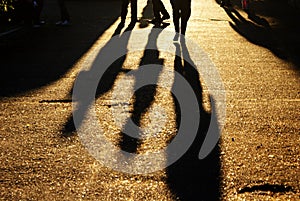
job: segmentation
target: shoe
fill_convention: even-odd
[[[61,25],[62,26],[69,26],[70,24],[71,23],[67,20],[66,20],[62,22]]]
[[[163,15],[161,19],[162,21],[165,20],[170,19],[170,15],[168,13],[164,15]]]
[[[62,21],[59,21],[55,23],[57,26],[69,26],[70,25],[70,21],[66,20]]]

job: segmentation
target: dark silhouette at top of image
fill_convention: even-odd
[[[171,3],[173,11],[173,22],[175,27],[175,31],[180,34],[185,35],[188,21],[191,15],[191,0],[171,0]]]
[[[137,16],[137,0],[122,0],[121,11],[121,22],[124,23],[125,23],[126,18],[128,11],[128,6],[130,2],[131,5],[131,22],[136,22],[138,21]]]
[[[161,24],[163,20],[170,19],[170,16],[163,3],[161,0],[152,0],[153,6],[153,10],[154,18],[151,22],[155,24]]]
[[[4,71],[0,75],[0,97],[9,97],[35,90],[50,85],[63,77],[78,61],[90,48],[94,44],[95,40],[117,20],[120,15],[120,3],[112,3],[109,9],[104,7],[105,3],[94,1],[89,1],[89,3],[81,2],[72,3],[73,16],[77,26],[73,26],[68,29],[57,29],[51,25],[47,25],[41,29],[35,29],[24,27],[22,30],[0,37],[1,63],[1,67]],[[56,4],[49,3],[45,0],[45,6],[49,11],[55,23],[55,15],[53,11],[57,8]],[[69,99],[69,97],[58,97],[58,99]],[[107,16],[105,21],[101,20],[102,16]]]
[[[61,26],[66,26],[70,25],[70,17],[69,13],[65,4],[65,1],[63,0],[58,0],[58,3],[60,11],[60,17],[61,17],[60,21],[56,22],[56,25]]]
[[[41,14],[44,4],[44,0],[34,0],[32,1],[33,7],[33,27],[36,28],[37,28],[44,24],[45,22],[40,19],[41,18]]]
[[[233,22],[229,22],[230,26],[238,33],[252,43],[267,48],[276,56],[287,61],[289,61],[294,64],[293,68],[298,71],[300,67],[299,53],[300,49],[299,40],[300,28],[299,24],[300,20],[300,15],[298,11],[289,6],[286,1],[248,1],[247,9],[244,9],[241,1],[232,1],[232,7],[223,7],[226,12]],[[244,11],[247,15],[247,17],[243,17]],[[220,4],[220,0],[216,0],[216,3]],[[273,19],[270,21],[267,19]]]

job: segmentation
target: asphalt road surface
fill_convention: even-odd
[[[299,10],[289,7],[284,0],[272,0],[250,1],[251,15],[241,9],[240,1],[232,1],[234,7],[222,8],[215,0],[192,0],[192,12],[185,39],[173,42],[174,30],[172,19],[166,20],[163,26],[155,27],[147,21],[153,17],[151,1],[138,0],[138,16],[141,20],[131,27],[129,15],[123,28],[120,24],[120,1],[66,1],[72,20],[72,25],[68,27],[55,27],[55,21],[60,18],[55,0],[45,2],[43,17],[47,23],[38,29],[24,28],[0,38],[1,55],[0,96],[0,198],[6,200],[210,200],[300,200],[300,138],[299,133],[300,125],[299,32]],[[213,134],[220,137],[215,146],[208,146],[209,155],[200,161],[198,156],[203,145],[210,136],[206,133],[211,127],[215,128]],[[166,149],[179,135],[183,137],[175,147],[175,152]],[[178,150],[184,150],[180,159],[173,161],[176,154]],[[170,2],[163,0],[167,10],[172,13]],[[185,82],[194,93],[183,88]],[[197,102],[186,103],[194,98]],[[185,142],[190,143],[184,151]],[[172,93],[178,89],[180,93]]]

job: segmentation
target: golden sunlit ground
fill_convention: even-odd
[[[172,166],[150,174],[133,175],[113,170],[101,163],[91,156],[72,124],[72,90],[75,79],[80,71],[92,72],[97,55],[107,47],[120,22],[119,13],[120,1],[66,1],[73,16],[72,26],[62,30],[50,24],[40,30],[23,32],[12,41],[6,38],[0,45],[8,48],[1,65],[10,71],[1,77],[4,83],[0,100],[0,142],[1,146],[0,197],[4,200],[298,200],[300,195],[299,156],[299,67],[289,54],[285,58],[279,53],[290,50],[281,38],[285,29],[275,15],[267,15],[260,3],[275,6],[282,5],[278,2],[272,4],[270,0],[260,1],[253,1],[261,13],[260,17],[266,19],[272,29],[267,29],[248,18],[247,14],[240,9],[239,1],[233,1],[236,9],[235,13],[221,8],[214,0],[192,0],[192,15],[189,22],[186,37],[196,43],[209,57],[220,74],[226,91],[226,101],[218,104],[226,104],[226,116],[224,128],[220,132],[220,141],[208,157],[203,160],[198,160],[198,155],[209,124],[212,106],[209,102],[208,84],[199,72],[185,70],[183,75],[190,78],[190,83],[198,93],[196,98],[201,98],[200,110],[201,116],[200,128],[196,139],[187,153]],[[119,59],[105,75],[98,88],[95,104],[97,119],[103,130],[106,139],[120,149],[134,149],[139,154],[145,154],[163,149],[175,137],[178,130],[178,117],[180,113],[170,90],[174,85],[176,64],[175,51],[177,46],[173,44],[172,39],[161,33],[155,37],[159,45],[166,44],[171,53],[140,50],[128,53],[125,58]],[[132,48],[137,43],[145,47],[154,42],[150,36],[153,25],[146,23],[146,19],[152,17],[146,0],[138,0],[138,12],[142,22],[136,24],[133,31],[146,31],[148,36],[132,34],[119,48]],[[148,63],[164,64],[156,77],[156,81],[159,86],[148,86],[133,96],[134,88],[139,81],[132,73]],[[145,139],[138,145],[124,137],[122,130],[130,116],[139,123],[144,132]],[[165,158],[149,161],[149,169],[164,165],[172,157],[166,153]],[[54,22],[54,14],[50,8],[55,8],[55,1],[48,1],[45,7],[45,15]],[[99,155],[112,159],[111,150],[105,150]],[[172,32],[174,28],[171,20],[167,20],[170,25],[162,32]],[[171,8],[169,1],[163,0],[165,6],[171,15]],[[120,37],[130,22],[129,14]],[[87,124],[87,128],[93,133],[94,125]],[[197,54],[191,54],[193,62],[197,61]],[[192,45],[187,45],[187,49],[192,52]],[[294,32],[287,32],[292,39]]]

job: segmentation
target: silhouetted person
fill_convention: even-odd
[[[40,25],[44,24],[45,22],[40,20],[40,16],[43,8],[44,1],[42,0],[34,0],[33,2],[32,0],[33,12],[33,27],[37,28],[41,26]]]
[[[58,0],[58,2],[60,10],[61,20],[56,23],[56,25],[61,26],[66,26],[70,25],[70,16],[65,4],[65,1],[63,0]]]
[[[131,8],[131,22],[137,22],[137,0],[130,0]],[[129,0],[122,0],[121,15],[121,22],[124,23],[125,23],[126,16],[128,11]]]
[[[152,23],[156,23],[160,24],[162,21],[170,18],[170,16],[164,5],[161,0],[152,0],[153,8],[154,20],[153,18]]]
[[[190,17],[191,13],[191,0],[171,0],[171,2],[173,10],[173,22],[175,27],[175,31],[178,33],[180,33],[183,35],[185,35],[187,26],[187,23]],[[180,20],[181,22],[181,26],[179,26]]]

